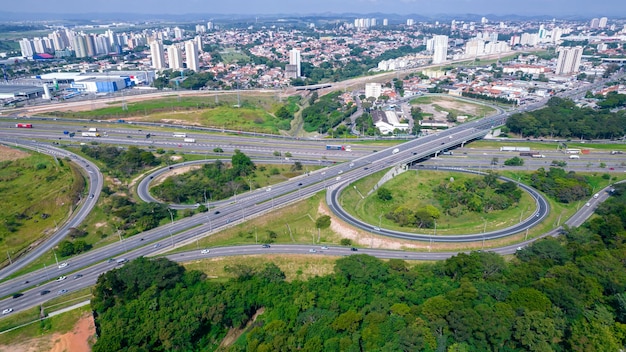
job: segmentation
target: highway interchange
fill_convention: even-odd
[[[109,258],[121,258],[130,259],[164,253],[178,245],[190,243],[217,230],[269,212],[308,197],[324,189],[328,189],[331,202],[338,190],[351,182],[391,166],[411,163],[443,150],[453,148],[483,137],[493,128],[502,124],[510,113],[504,112],[491,117],[461,125],[443,132],[414,140],[373,153],[365,148],[350,153],[328,152],[326,159],[313,161],[327,165],[328,160],[354,158],[348,162],[329,166],[287,182],[239,195],[236,199],[210,204],[210,211],[177,221],[72,258],[64,268],[51,267],[37,270],[25,275],[3,281],[0,285],[0,297],[6,297],[15,292],[21,292],[25,295],[15,300],[10,298],[0,301],[0,308],[11,306],[16,312],[39,304],[61,289],[75,290],[94,284],[98,275],[115,267],[117,263]],[[80,223],[97,202],[102,184],[102,176],[94,164],[64,149],[31,140],[48,139],[58,139],[59,127],[39,130],[24,131],[15,129],[9,134],[3,130],[0,134],[0,140],[8,145],[16,144],[62,157],[69,157],[84,169],[89,178],[89,193],[94,195],[83,200],[79,211],[51,238],[42,245],[11,265],[0,271],[1,278],[5,278],[53,247],[65,236],[67,229]],[[310,254],[311,245],[273,245],[269,249],[256,245],[231,248],[212,248],[209,254],[201,254],[199,250],[167,256],[176,261],[193,260],[207,257],[271,253],[287,253]],[[153,137],[145,139],[145,131],[137,130],[135,138],[128,129],[120,128],[108,131],[107,143],[160,146],[160,143],[175,143],[167,132],[150,132]],[[212,144],[187,146],[208,153],[210,149],[219,147],[227,151],[238,149],[265,156],[283,147],[277,138],[269,149],[260,137],[256,145],[237,143],[233,144],[231,139],[211,136]],[[457,253],[421,253],[359,248],[359,252],[386,258],[433,260],[445,259]],[[294,149],[292,144],[286,143],[282,152],[289,151],[295,157],[303,158],[318,155],[325,142],[304,140],[297,143],[305,148]],[[546,204],[542,205],[541,196],[537,199],[538,209],[523,225],[530,226],[542,220],[549,210]],[[565,223],[574,225],[579,224],[592,214],[594,207],[583,207]],[[319,248],[315,254],[336,255],[348,255],[353,253],[349,248],[331,247],[323,250]],[[503,254],[511,254],[523,243],[491,250]],[[517,227],[500,231],[497,236],[510,235],[526,228]],[[536,109],[546,102],[522,107],[521,111]],[[353,224],[369,231],[373,230],[370,224]],[[609,196],[602,191],[600,197],[592,202],[601,202]],[[386,235],[398,235],[382,229],[374,231]],[[487,234],[478,234],[471,240],[484,239]],[[49,295],[39,295],[42,290],[52,291]],[[64,281],[53,280],[60,276],[68,276]],[[557,229],[543,235],[558,235]],[[1,122],[0,128],[8,127],[9,122]],[[427,236],[422,240],[433,240],[433,236]],[[132,135],[131,139],[121,135]],[[83,275],[74,279],[76,274]]]

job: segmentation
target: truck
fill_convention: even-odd
[[[581,152],[581,150],[579,149],[567,148],[566,150],[565,148],[565,153],[568,154],[580,154]]]
[[[180,138],[186,138],[187,136],[187,134],[185,133],[173,133],[173,137]]]
[[[326,145],[326,150],[346,150],[346,147],[343,145]]]
[[[82,137],[100,137],[100,134],[96,132],[83,132],[81,133]]]
[[[17,123],[16,126],[16,128],[33,128],[32,124],[22,123]]]
[[[505,147],[500,147],[500,151],[504,151],[515,152],[515,151],[520,152],[528,152],[530,151],[530,147],[526,147],[510,146],[503,146]]]
[[[196,140],[193,138],[184,138],[184,140],[183,141],[187,143],[195,143]]]
[[[532,154],[531,157],[534,158],[545,158],[545,155],[541,154]]]
[[[614,155],[619,154],[623,154],[623,152],[621,151],[611,151],[611,153],[609,154]]]
[[[521,152],[520,151],[519,156],[529,156],[531,157],[535,154],[531,152]]]
[[[89,127],[88,132],[97,132],[97,128],[91,127],[93,128],[90,128]]]

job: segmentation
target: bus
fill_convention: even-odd
[[[326,145],[326,150],[346,150],[346,147],[343,145]]]

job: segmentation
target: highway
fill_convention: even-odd
[[[54,291],[63,288],[72,290],[94,283],[98,274],[115,267],[115,262],[106,262],[110,258],[132,258],[157,254],[172,248],[177,244],[192,242],[218,228],[223,228],[251,217],[261,215],[280,207],[293,203],[310,196],[326,188],[334,190],[343,185],[392,165],[407,164],[434,152],[464,144],[474,139],[481,138],[493,127],[503,124],[510,113],[505,113],[461,125],[442,132],[407,142],[399,146],[390,148],[358,158],[348,163],[334,166],[312,173],[308,176],[242,195],[235,201],[220,206],[207,213],[195,215],[110,245],[72,258],[66,268],[41,269],[24,276],[6,281],[0,284],[0,296],[5,296],[32,286],[40,285],[35,289],[27,290],[24,296],[14,300],[10,298],[0,301],[0,308],[9,307],[18,310],[38,304],[45,296],[40,296],[38,292],[44,288]],[[444,259],[456,253],[417,253],[413,254],[400,252],[404,259]],[[47,282],[55,277],[77,271],[85,276],[75,280],[70,277],[62,281]],[[591,214],[591,206],[582,208],[572,221],[581,221]],[[521,107],[521,112],[541,107],[545,101]],[[256,249],[238,249],[238,255],[259,252],[258,245]],[[510,247],[493,250],[499,253],[508,253]],[[180,259],[187,254],[175,254],[175,259]],[[285,245],[285,251],[298,250]],[[219,251],[212,249],[212,255],[219,255]],[[384,251],[386,255],[392,255],[390,251]],[[360,250],[361,253],[368,253],[368,250]],[[312,247],[306,245],[307,251]],[[271,250],[281,246],[273,246]]]

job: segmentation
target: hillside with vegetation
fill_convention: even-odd
[[[597,216],[579,228],[565,229],[560,237],[543,239],[518,251],[510,261],[492,252],[463,253],[441,262],[410,267],[402,260],[381,260],[365,255],[354,255],[337,259],[333,274],[302,281],[286,281],[284,273],[275,265],[270,263],[258,269],[238,264],[228,268],[237,278],[227,281],[208,280],[201,272],[189,271],[165,259],[140,259],[102,275],[98,280],[92,303],[99,337],[93,351],[183,350],[191,351],[225,350],[234,351],[577,351],[617,351],[625,347],[626,335],[626,187],[617,184],[613,196],[597,208]],[[219,346],[231,328],[242,328],[243,332],[234,342]]]

